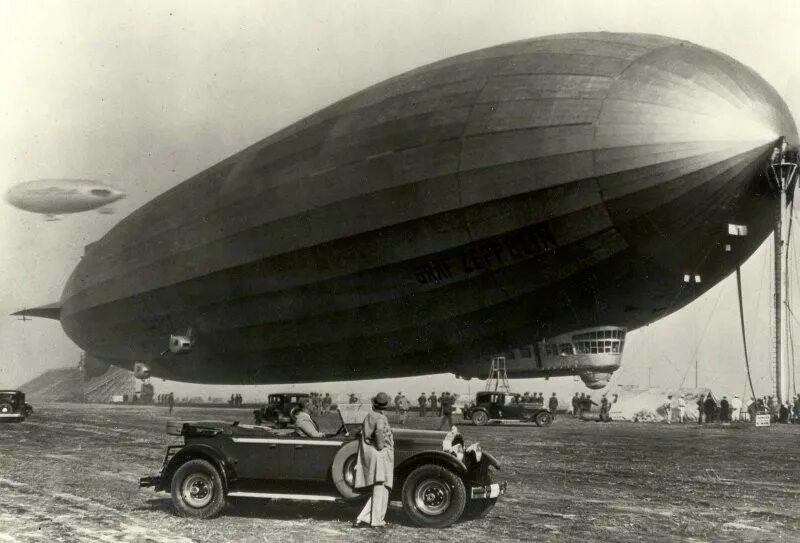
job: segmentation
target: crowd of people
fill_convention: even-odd
[[[747,413],[751,420],[758,414],[769,414],[771,422],[778,423],[787,423],[800,424],[800,396],[795,395],[792,399],[780,404],[774,396],[764,396],[757,399],[751,397],[746,407]]]
[[[613,394],[613,400],[609,400],[606,394],[602,395],[600,403],[595,402],[589,394],[576,392],[571,401],[572,407],[572,414],[574,418],[583,418],[587,415],[590,415],[592,411],[592,406],[599,406],[599,416],[598,420],[602,422],[611,422],[610,412],[612,407],[618,400],[618,394]]]
[[[719,400],[710,392],[703,392],[696,401],[697,424],[720,423],[725,424],[740,421],[754,421],[757,415],[769,415],[772,423],[800,423],[800,396],[796,396],[791,400],[780,404],[774,396],[752,397],[745,404],[738,394],[734,394],[730,398],[724,394]],[[683,423],[687,421],[687,400],[684,395],[667,395],[662,407],[664,412],[664,421],[669,424],[673,422]]]
[[[156,400],[156,404],[166,406],[169,408],[169,413],[173,412],[175,401],[174,395],[171,391],[170,393],[161,394],[157,395]]]
[[[243,404],[243,399],[241,395],[239,394],[232,394],[229,400],[228,399],[228,404],[233,407],[241,407]]]
[[[333,399],[329,393],[310,392],[310,405],[309,407],[311,412],[315,417],[330,412],[333,404]]]

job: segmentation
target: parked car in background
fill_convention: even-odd
[[[25,400],[25,394],[17,390],[0,390],[0,422],[21,422],[33,414],[33,409]]]
[[[371,494],[368,489],[354,489],[360,426],[347,424],[338,410],[340,425],[339,429],[317,438],[298,437],[291,429],[275,429],[262,426],[245,426],[221,422],[168,422],[168,434],[183,436],[184,444],[168,446],[160,472],[154,476],[140,478],[139,485],[170,493],[177,513],[184,517],[207,518],[219,515],[229,498],[242,498],[336,502],[364,502]],[[444,450],[445,432],[394,429],[395,461],[395,482],[390,499],[400,501],[405,512],[414,524],[426,527],[447,527],[456,521],[485,517],[505,490],[505,484],[493,483],[491,469],[499,469],[498,461],[475,445],[460,456]]]
[[[306,393],[283,393],[269,394],[267,404],[253,411],[255,424],[260,425],[265,423],[273,425],[278,428],[286,428],[289,424],[293,424],[295,415],[299,410],[299,403],[301,399],[311,397]]]
[[[464,420],[470,420],[476,425],[484,425],[492,422],[511,421],[532,422],[539,426],[549,426],[552,422],[552,414],[549,409],[537,403],[524,402],[522,395],[493,391],[483,391],[476,394],[475,402],[466,408],[463,413]]]

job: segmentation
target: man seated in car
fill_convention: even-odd
[[[311,418],[310,411],[311,402],[310,398],[301,398],[299,402],[300,411],[297,413],[295,421],[295,433],[301,437],[325,437],[324,433],[320,432],[317,423]]]

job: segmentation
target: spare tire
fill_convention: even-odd
[[[334,485],[339,493],[347,501],[356,501],[369,496],[368,492],[369,488],[355,489],[355,466],[357,461],[359,441],[355,440],[347,443],[339,449],[333,460],[331,468],[331,475]]]

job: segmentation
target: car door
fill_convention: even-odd
[[[329,438],[311,438],[297,437],[292,440],[291,455],[291,471],[293,479],[311,481],[327,481],[331,465],[336,454],[344,443],[343,439]]]
[[[268,437],[238,436],[232,438],[231,456],[236,459],[236,471],[239,478],[246,479],[285,479],[290,478],[289,473],[292,467],[293,442],[280,436]]]
[[[490,397],[489,414],[491,419],[502,419],[505,415],[505,411],[503,403],[504,401],[504,394],[492,394]]]
[[[506,403],[503,408],[504,418],[509,419],[517,419],[521,418],[522,409],[522,405],[515,396],[505,396]]]

